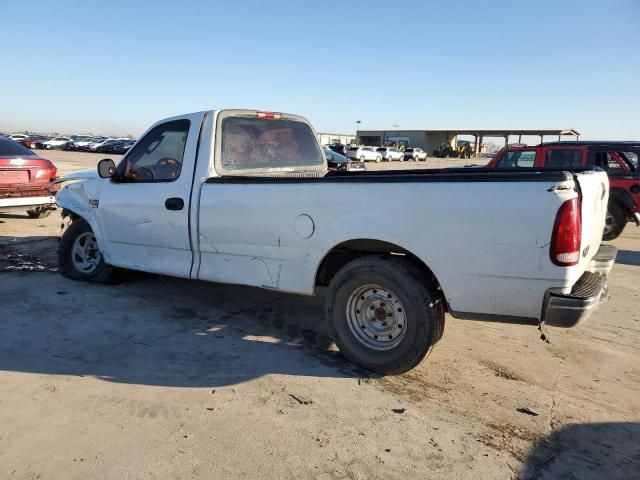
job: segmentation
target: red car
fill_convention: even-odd
[[[0,136],[0,211],[25,209],[31,218],[43,218],[49,215],[51,211],[55,209],[55,194],[60,187],[52,183],[57,177],[57,169],[51,161],[42,158],[16,141]]]
[[[609,240],[617,238],[622,232],[627,222],[633,221],[640,226],[640,168],[638,159],[640,155],[640,142],[618,142],[572,141],[543,143],[537,146],[510,146],[503,148],[484,168],[510,169],[533,168],[562,169],[580,168],[596,166],[608,172],[610,184],[610,192],[606,225],[602,239]]]
[[[37,142],[40,141],[47,139],[48,137],[41,135],[33,135],[19,141],[19,143],[20,143],[26,147],[32,149],[32,150],[37,148],[36,145]]]

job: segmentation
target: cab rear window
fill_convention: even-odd
[[[315,169],[324,165],[324,160],[312,130],[306,123],[294,120],[282,119],[277,120],[242,116],[230,116],[222,119],[220,153],[222,169],[228,172],[258,170],[270,170],[311,167]]]
[[[582,150],[552,149],[551,149],[546,153],[545,166],[548,168],[579,168],[582,163]]]

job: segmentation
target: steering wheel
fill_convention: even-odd
[[[127,175],[127,177],[136,180],[150,180],[154,179],[154,174],[150,169],[143,167],[138,167],[134,170],[130,170]]]

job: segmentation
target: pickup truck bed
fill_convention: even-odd
[[[162,121],[152,127],[116,167],[105,160],[99,167],[104,178],[92,178],[65,187],[57,196],[58,204],[75,220],[61,241],[60,271],[73,278],[105,281],[114,267],[312,295],[319,286],[328,286],[327,315],[340,350],[357,364],[385,373],[406,372],[425,357],[442,334],[445,310],[461,318],[506,319],[568,326],[584,320],[605,294],[604,282],[589,283],[590,271],[600,276],[608,274],[607,257],[616,253],[599,250],[608,194],[607,175],[597,171],[485,171],[465,169],[347,173],[326,173],[326,163],[312,131],[301,117],[273,113],[271,119],[254,111],[220,111],[191,114]],[[586,300],[574,294],[582,283],[594,284]],[[158,128],[180,145],[162,146]],[[243,144],[247,130],[258,132]],[[228,129],[224,125],[228,119],[239,120]],[[228,153],[241,155],[225,164]],[[291,166],[299,153],[299,167]],[[275,132],[287,139],[280,143]]]

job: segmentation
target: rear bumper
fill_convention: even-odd
[[[614,245],[604,244],[599,247],[598,251],[592,260],[588,270],[606,276],[611,270],[615,262],[617,254],[617,249]]]
[[[11,210],[24,207],[39,207],[48,206],[55,207],[55,196],[50,195],[48,196],[40,196],[8,198],[0,198],[0,211],[5,210]]]
[[[566,328],[574,327],[585,321],[600,304],[608,300],[607,275],[612,268],[618,250],[610,245],[602,245],[592,261],[589,270],[584,273],[573,286],[571,292],[565,294],[552,290],[547,291],[544,303],[542,321],[547,325]]]

